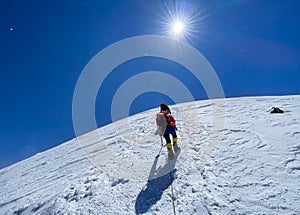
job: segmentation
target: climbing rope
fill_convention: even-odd
[[[171,195],[173,210],[173,214],[176,215],[175,200],[174,194],[173,181],[172,181],[171,182]],[[172,171],[171,169],[170,162],[168,162],[170,171],[169,173],[170,175],[170,179],[172,180]]]
[[[175,201],[174,192],[172,177],[172,171],[171,166],[169,161],[168,160],[169,170],[169,174],[171,182],[171,197],[173,210],[173,214],[176,215]],[[158,154],[157,154],[156,158],[158,158],[159,157],[163,147],[167,145],[164,145],[163,142],[162,137],[160,137],[161,139],[161,147]]]

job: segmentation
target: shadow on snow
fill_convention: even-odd
[[[167,161],[163,167],[159,166],[157,169],[157,166],[158,158],[155,158],[149,175],[147,184],[144,189],[143,188],[139,194],[138,195],[135,204],[135,210],[136,214],[141,214],[146,212],[155,204],[160,200],[164,191],[173,183],[176,170],[177,169],[174,169],[177,157],[175,155],[175,159],[171,161]]]

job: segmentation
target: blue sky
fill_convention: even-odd
[[[1,115],[0,132],[0,168],[4,167],[40,152],[53,147],[75,137],[72,122],[72,98],[77,79],[85,66],[92,57],[106,47],[120,40],[134,36],[154,34],[163,36],[165,27],[163,20],[168,19],[166,9],[172,10],[174,5],[189,5],[202,11],[201,15],[195,17],[195,32],[188,38],[188,42],[202,53],[214,68],[222,84],[226,97],[242,96],[279,95],[300,94],[300,65],[300,24],[299,20],[300,2],[296,0],[292,1],[231,0],[175,1],[118,0],[110,1],[73,1],[69,0],[39,1],[3,0],[0,4],[0,84],[1,102],[0,111]],[[167,60],[155,58],[146,58],[129,61],[115,69],[107,78],[100,89],[106,94],[96,99],[96,114],[99,127],[110,122],[110,103],[114,93],[121,84],[133,75],[146,70],[164,71],[178,78],[188,86],[197,99],[206,99],[205,92],[192,75],[181,66]],[[131,107],[131,114],[157,106],[161,100],[172,102],[167,96],[156,93],[146,93],[135,100]]]

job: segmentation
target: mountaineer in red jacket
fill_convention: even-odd
[[[176,130],[177,130],[176,126],[176,122],[174,118],[171,114],[170,108],[164,103],[160,103],[160,111],[157,115],[156,119],[156,123],[158,127],[159,135],[164,137],[166,141],[166,145],[168,150],[168,155],[169,159],[174,159],[174,153],[178,153],[180,152],[180,148],[178,147]],[[172,143],[171,140],[170,135],[172,135]],[[172,144],[173,142],[173,146],[172,148]],[[174,152],[173,151],[174,148]]]

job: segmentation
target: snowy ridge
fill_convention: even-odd
[[[180,104],[171,108],[178,121],[179,146],[183,149],[175,161],[166,162],[166,148],[162,152],[162,156],[155,160],[160,147],[160,138],[154,135],[155,130],[154,119],[157,109],[138,114],[96,130],[8,167],[0,170],[0,214],[169,214],[173,213],[171,186],[174,192],[173,198],[177,214],[300,214],[300,96],[286,96],[282,97],[258,97],[226,99],[225,105],[226,110],[225,127],[213,133],[211,122],[211,110],[214,105],[218,105],[214,100],[193,102],[195,109],[191,111],[191,103]],[[270,114],[266,111],[275,105],[287,111],[283,114]],[[209,138],[218,138],[220,142],[209,151]],[[195,123],[192,113],[196,110],[200,113],[201,121]],[[109,160],[112,153],[114,158]],[[90,161],[96,162],[97,167]],[[109,149],[110,155],[105,149]],[[105,145],[101,144],[105,140]]]

